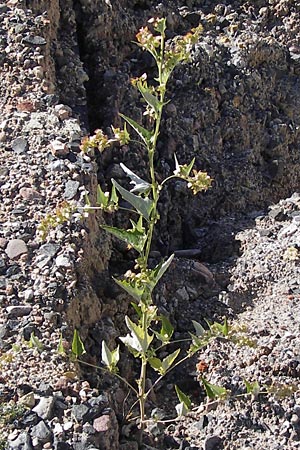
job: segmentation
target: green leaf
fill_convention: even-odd
[[[160,373],[160,375],[165,375],[168,370],[173,364],[180,352],[180,349],[178,349],[166,357],[161,361],[160,359],[156,357],[150,358],[148,360],[149,363],[153,369]]]
[[[212,332],[216,333],[221,334],[225,337],[227,337],[229,332],[229,326],[227,320],[227,318],[224,319],[224,324],[216,322],[212,323],[214,324],[209,324],[209,322],[207,322]]]
[[[187,167],[186,171],[187,175],[189,175],[193,167],[195,162],[195,158],[193,158],[189,165]]]
[[[155,271],[157,272],[156,275],[156,284],[164,274],[169,267],[172,262],[173,258],[174,258],[174,254],[172,254],[167,260],[162,263],[160,263],[157,267],[156,265]]]
[[[222,331],[225,337],[227,337],[229,333],[229,325],[226,317],[225,317],[223,326],[223,330]]]
[[[199,337],[203,336],[206,332],[206,331],[201,324],[196,321],[192,320],[192,322],[196,332],[196,335]]]
[[[156,371],[160,373],[161,373],[162,367],[162,362],[159,358],[155,357],[151,357],[153,358],[149,358],[148,361],[151,367]]]
[[[113,179],[112,178],[112,182],[121,195],[123,199],[130,203],[147,221],[149,220],[151,211],[152,211],[153,205],[153,201],[152,201],[148,198],[143,198],[132,193],[128,191],[121,186]]]
[[[186,179],[190,174],[195,162],[195,158],[194,157],[188,166],[187,164],[181,165],[179,164],[177,159],[176,154],[174,154],[175,164],[175,169],[174,174],[178,176],[179,177]]]
[[[227,397],[228,392],[226,388],[216,385],[210,383],[203,377],[201,377],[201,380],[204,386],[207,396],[211,399],[219,398],[223,399]]]
[[[180,352],[180,349],[178,349],[166,357],[162,360],[162,374],[165,374],[170,367],[171,367],[178,356]]]
[[[145,244],[147,239],[147,236],[144,231],[139,231],[136,224],[132,221],[133,228],[128,230],[123,230],[118,228],[105,225],[101,226],[104,230],[112,234],[121,240],[126,242],[130,246],[136,249],[140,253],[142,253]]]
[[[117,205],[118,203],[118,197],[117,195],[115,186],[113,184],[112,188],[109,204],[112,205]]]
[[[189,397],[181,391],[177,385],[175,385],[175,387],[176,393],[180,403],[177,405],[176,406],[176,410],[179,417],[184,415],[190,410],[191,406],[191,401]]]
[[[160,319],[162,324],[160,332],[155,332],[156,337],[164,343],[168,343],[173,335],[174,329],[172,325],[168,319],[165,316],[161,315],[160,314],[159,319]]]
[[[131,285],[133,284],[125,280],[120,280],[113,278],[116,283],[124,290],[130,295],[137,301],[139,302],[144,292],[144,288],[141,288],[137,286]]]
[[[140,216],[138,221],[136,225],[135,223],[136,227],[136,229],[140,232],[141,232],[145,233],[145,229],[143,225],[143,216]],[[133,225],[132,219],[131,222]]]
[[[169,267],[174,257],[173,253],[167,260],[160,263],[153,269],[151,271],[149,282],[149,286],[152,291],[156,285],[161,278]]]
[[[72,352],[77,358],[86,353],[86,351],[84,347],[84,345],[76,329],[75,328],[74,332],[72,344]]]
[[[207,345],[211,338],[211,335],[208,333],[206,333],[203,337],[199,337],[189,332],[190,335],[192,339],[192,344],[190,345],[189,352],[188,350],[189,355],[192,355]]]
[[[127,315],[125,319],[126,324],[131,333],[131,334],[124,337],[120,338],[123,343],[129,347],[140,353],[145,355],[153,339],[153,335],[149,335],[146,330],[146,332],[138,325],[131,321]]]
[[[106,344],[105,341],[102,341],[102,351],[101,355],[102,361],[109,369],[109,370],[113,371],[119,361],[119,345],[115,350],[111,351],[110,350]]]
[[[119,338],[128,349],[134,356],[136,358],[137,358],[141,355],[142,351],[141,347],[140,347],[139,343],[134,337],[129,334],[125,335],[127,336],[121,337]]]
[[[141,138],[143,140],[147,147],[149,146],[153,133],[143,127],[135,121],[132,119],[123,114],[120,113],[119,115],[132,127]]]
[[[17,344],[12,344],[12,348],[13,352],[18,353],[21,351],[21,346]]]
[[[57,353],[63,356],[66,355],[65,349],[63,345],[63,338],[61,333],[60,336],[60,337],[57,349]]]
[[[256,396],[259,394],[260,390],[260,386],[257,380],[252,383],[245,379],[243,380],[246,387],[246,390],[247,394],[251,394],[255,396]]]
[[[110,350],[106,344],[105,341],[102,341],[102,350],[101,357],[102,361],[106,366],[110,367],[112,364],[112,354]]]
[[[137,314],[138,318],[140,319],[142,315],[142,313],[141,309],[136,303],[132,302],[131,301],[131,305],[134,309]]]
[[[34,332],[32,332],[30,336],[29,345],[30,348],[35,348],[40,352],[42,352],[44,348],[44,347],[40,340],[34,334]]]
[[[97,196],[96,201],[97,205],[99,205],[105,207],[108,205],[109,198],[102,190],[100,185],[98,185],[97,188]]]
[[[131,180],[130,184],[133,184],[134,186],[130,191],[130,192],[145,193],[149,191],[151,187],[151,185],[146,181],[142,179],[129,169],[122,163],[120,163],[120,165],[123,170],[128,176]]]
[[[163,103],[159,101],[159,100],[156,96],[151,93],[149,87],[141,81],[137,82],[137,86],[140,92],[147,104],[151,106],[157,115],[163,106]]]
[[[119,347],[118,345],[115,350],[112,351],[112,360],[113,366],[116,366],[119,361],[120,358]]]

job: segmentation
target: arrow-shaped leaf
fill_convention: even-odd
[[[162,360],[156,357],[150,358],[148,360],[151,367],[162,375],[164,375],[173,364],[180,352],[180,349],[178,349],[166,357]]]
[[[109,204],[116,205],[118,204],[118,197],[117,195],[115,186],[113,184],[112,188],[111,195],[110,199]]]
[[[119,115],[132,127],[141,138],[143,140],[147,147],[149,146],[153,133],[143,127],[135,121],[132,119],[123,114],[120,113]]]
[[[57,353],[64,356],[65,354],[66,356],[66,352],[63,344],[63,337],[61,333],[60,336],[60,337],[57,349]]]
[[[160,321],[161,319],[162,324],[160,332],[155,332],[156,337],[164,343],[168,343],[173,335],[174,329],[172,325],[168,319],[165,316],[161,315],[159,317]]]
[[[126,280],[120,280],[113,278],[116,283],[124,290],[130,295],[137,301],[139,302],[144,292],[144,289],[133,285],[129,282]]]
[[[167,260],[160,263],[151,271],[150,279],[150,283],[149,284],[152,291],[156,285],[161,278],[169,267],[174,257],[174,254],[172,254]]]
[[[151,357],[153,358],[149,358],[148,361],[151,367],[156,371],[160,373],[161,373],[162,366],[162,362],[159,358],[155,357]]]
[[[171,367],[178,356],[180,352],[180,349],[178,349],[166,357],[162,360],[162,374],[165,374],[170,367]]]
[[[42,352],[44,348],[44,347],[42,343],[38,338],[37,335],[36,337],[33,331],[30,336],[29,345],[30,348],[35,348],[39,351],[37,352]]]
[[[131,302],[131,305],[134,309],[139,319],[141,319],[142,315],[142,311],[140,306],[133,302]]]
[[[107,194],[103,192],[103,191],[100,185],[98,185],[97,188],[97,196],[96,201],[97,205],[99,205],[105,207],[108,205],[109,198]]]
[[[257,380],[252,383],[244,379],[244,383],[246,387],[246,390],[247,394],[251,394],[255,396],[256,396],[259,394],[260,390],[260,386]]]
[[[195,329],[196,333],[197,336],[200,337],[206,333],[206,331],[201,324],[196,321],[192,320],[193,325]]]
[[[129,169],[122,163],[120,163],[120,165],[123,170],[128,176],[131,180],[130,184],[133,184],[134,186],[131,190],[130,192],[134,192],[143,193],[148,192],[151,187],[151,185],[146,181],[142,179],[137,175]]]
[[[174,258],[174,254],[172,254],[167,260],[160,264],[155,268],[156,272],[156,284],[164,274],[169,267],[172,262],[173,258]]]
[[[138,325],[131,321],[127,315],[125,319],[126,324],[132,335],[128,335],[124,338],[120,338],[122,341],[124,343],[138,352],[145,354],[147,351],[153,339],[153,334],[151,336]]]
[[[138,357],[141,352],[142,354],[142,349],[140,345],[138,340],[133,336],[129,334],[125,335],[127,336],[121,337],[119,338],[126,346],[130,352],[135,356],[133,357]]]
[[[187,164],[181,165],[179,164],[175,153],[174,155],[175,163],[175,167],[174,174],[178,176],[179,177],[186,179],[190,174],[195,162],[195,158],[194,157],[188,166]]]
[[[147,239],[147,235],[143,232],[139,231],[138,230],[135,223],[132,220],[132,222],[134,226],[132,229],[127,230],[123,230],[116,227],[106,226],[108,225],[102,225],[103,229],[117,237],[119,239],[124,241],[130,246],[134,248],[140,253],[142,253],[145,244]]]
[[[228,392],[226,388],[216,385],[210,383],[203,377],[201,377],[201,380],[204,386],[207,396],[211,399],[219,398],[223,399],[227,397]]]
[[[190,410],[191,406],[191,401],[188,396],[181,391],[177,385],[175,385],[175,387],[176,393],[180,403],[177,405],[176,406],[176,410],[179,417],[184,415]]]
[[[222,334],[225,337],[227,337],[229,332],[229,326],[227,320],[226,316],[223,324],[216,322],[212,323],[214,324],[209,324],[209,322],[206,323],[208,323],[211,330],[213,332]]]
[[[102,351],[101,355],[102,361],[109,369],[113,371],[119,361],[119,347],[118,345],[116,349],[112,351],[110,351],[110,350],[106,344],[105,341],[102,341]]]
[[[72,352],[77,358],[86,353],[86,351],[84,347],[84,345],[76,329],[74,331],[72,345]]]
[[[161,19],[157,19],[155,24],[154,25],[154,30],[164,35],[166,28],[166,19],[164,18],[159,18]]]
[[[132,205],[147,221],[149,220],[151,211],[153,207],[153,202],[148,198],[143,198],[134,194],[129,191],[128,191],[121,186],[113,179],[112,180],[113,184],[122,196],[122,198]]]
[[[151,93],[149,87],[141,81],[137,82],[137,86],[141,94],[146,102],[153,108],[156,113],[157,115],[163,106],[163,105],[156,96]]]
[[[190,335],[192,339],[192,342],[188,351],[190,355],[192,355],[208,344],[211,338],[211,334],[210,333],[206,333],[203,337],[199,337],[189,332]]]

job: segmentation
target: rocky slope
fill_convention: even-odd
[[[95,127],[118,123],[118,111],[124,111],[140,119],[140,104],[128,82],[130,77],[152,69],[152,63],[130,43],[135,33],[152,15],[167,16],[170,35],[183,33],[200,22],[204,25],[203,39],[196,46],[191,64],[178,68],[170,85],[170,102],[166,108],[159,149],[158,172],[164,175],[172,170],[174,150],[181,162],[196,157],[197,167],[206,169],[215,179],[214,186],[207,195],[193,198],[178,184],[174,184],[164,193],[160,226],[155,246],[163,256],[176,250],[176,263],[157,291],[157,304],[173,321],[179,337],[190,329],[191,320],[220,320],[225,315],[237,324],[246,324],[244,335],[255,347],[239,346],[220,340],[215,341],[197,358],[204,363],[206,379],[232,390],[231,400],[202,411],[204,394],[197,381],[196,360],[174,374],[162,388],[170,405],[174,401],[169,387],[175,380],[191,395],[196,409],[188,419],[170,425],[165,433],[154,427],[149,443],[156,448],[183,449],[299,449],[299,321],[299,224],[300,210],[299,191],[299,110],[300,6],[297,1],[281,0],[246,2],[169,2],[85,0],[63,1],[8,0],[0,3],[0,151],[2,158],[0,173],[1,222],[0,235],[0,420],[2,447],[12,449],[136,449],[135,433],[123,421],[123,412],[127,410],[126,390],[114,380],[91,371],[82,373],[67,359],[73,329],[78,327],[89,351],[89,362],[98,363],[101,339],[113,343],[124,327],[124,317],[130,301],[111,284],[110,276],[130,264],[130,257],[119,244],[114,245],[100,227],[104,219],[101,214],[91,215],[83,222],[77,214],[51,231],[42,242],[38,227],[47,213],[63,209],[66,201],[84,205],[86,192],[94,193],[97,179],[105,186],[111,176],[122,179],[118,166],[121,155],[127,165],[145,170],[138,148],[116,149],[100,161],[80,153],[80,138]],[[259,384],[265,393],[254,398],[234,397],[245,392],[243,378]],[[134,378],[134,368],[126,359],[121,370]]]

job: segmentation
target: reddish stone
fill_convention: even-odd
[[[67,145],[67,144],[61,142],[57,140],[55,140],[51,142],[50,147],[51,151],[54,156],[65,156],[69,153],[69,149]]]
[[[213,283],[214,279],[214,277],[211,271],[206,267],[202,264],[198,262],[194,262],[193,265],[193,272],[197,273],[199,276],[199,278],[203,279],[203,281],[210,285],[211,284]]]
[[[39,192],[32,188],[30,188],[22,187],[19,192],[23,199],[31,201],[30,200],[40,199],[42,196]]]
[[[112,426],[111,421],[111,419],[109,415],[102,415],[102,416],[95,419],[93,423],[93,427],[96,431],[101,432],[105,432],[109,430]]]
[[[4,249],[6,246],[8,242],[8,240],[4,238],[0,238],[0,248]]]
[[[23,100],[17,103],[17,110],[23,112],[32,112],[36,110],[36,108],[33,102],[29,100]]]

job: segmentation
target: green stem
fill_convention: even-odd
[[[145,425],[145,404],[146,396],[145,398],[146,382],[146,377],[147,361],[144,356],[142,360],[141,371],[139,383],[139,397],[140,417],[140,426],[142,430],[144,429]]]
[[[152,188],[153,202],[153,208],[151,213],[150,222],[147,234],[147,241],[145,255],[145,262],[147,266],[147,264],[150,252],[152,241],[154,227],[158,218],[157,211],[157,205],[159,198],[159,187],[156,180],[154,166],[154,155],[156,148],[161,122],[164,100],[165,92],[165,88],[163,84],[163,73],[164,53],[165,37],[163,33],[162,35],[160,53],[160,57],[155,58],[157,63],[158,71],[158,80],[160,91],[159,99],[161,105],[157,114],[155,127],[152,144],[148,146],[149,168]]]
[[[164,180],[162,182],[160,186],[161,188],[163,187],[165,183],[172,179],[177,178],[181,178],[176,175],[172,175],[168,177]]]
[[[146,383],[147,361],[147,355],[142,353],[141,360],[141,369],[139,382],[138,384],[139,388],[138,393],[140,412],[140,425],[142,431],[145,426],[145,404],[146,398],[145,394],[146,388]],[[147,336],[148,321],[147,314],[147,308],[146,306],[142,313],[142,330],[143,336]]]
[[[176,340],[168,342],[162,344],[156,348],[156,352],[157,352],[168,345],[181,343],[184,342],[191,342],[191,339],[189,338],[184,339]],[[153,332],[155,332],[152,329],[150,330]]]

